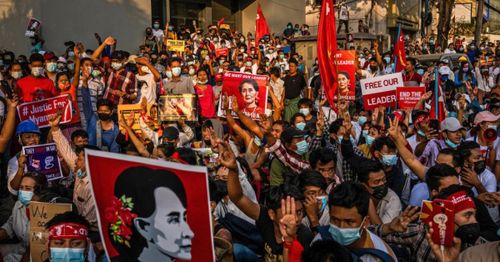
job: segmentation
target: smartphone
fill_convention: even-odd
[[[431,119],[429,123],[429,127],[435,130],[435,131],[439,131],[440,130],[439,121],[436,119]]]
[[[433,233],[431,237],[434,243],[448,247],[453,246],[454,226],[454,204],[448,200],[436,199],[432,201],[432,207],[433,211],[431,216],[432,218],[432,225]]]

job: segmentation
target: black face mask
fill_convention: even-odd
[[[375,187],[372,188],[373,190],[372,196],[375,198],[380,200],[386,196],[388,192],[388,188],[387,184],[385,184]]]
[[[371,71],[374,72],[378,71],[378,67],[376,66],[370,66]]]
[[[477,175],[479,175],[484,172],[485,168],[486,170],[486,165],[484,160],[480,160],[482,161],[478,161],[474,163],[474,171],[475,171]]]
[[[455,235],[457,237],[461,239],[462,243],[469,244],[474,244],[477,239],[480,235],[480,227],[479,223],[471,223],[473,224],[468,224],[461,226],[456,230]]]
[[[207,146],[211,146],[211,141],[209,138],[208,140],[204,140],[204,142]]]
[[[170,157],[171,156],[175,153],[176,149],[176,145],[172,142],[167,142],[163,144],[165,145],[164,149],[165,147],[165,152],[164,152],[166,156],[166,157]]]
[[[111,120],[112,116],[112,114],[100,113],[98,113],[98,118],[102,121],[107,121]]]

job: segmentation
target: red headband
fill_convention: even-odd
[[[171,157],[173,159],[180,163],[185,164],[189,164],[186,161],[181,158],[178,152],[174,152]]]
[[[49,230],[49,240],[56,239],[86,239],[88,234],[88,230],[86,226],[80,224],[74,223],[62,223],[50,227]]]
[[[471,197],[470,197],[463,191],[459,191],[448,197],[447,200],[451,200],[454,205],[455,214],[469,208],[476,208],[474,203]]]
[[[414,124],[417,124],[421,122],[425,121],[429,119],[429,116],[427,115],[423,114],[419,116],[415,119]]]

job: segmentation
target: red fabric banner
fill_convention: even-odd
[[[400,29],[399,37],[395,45],[394,50],[394,56],[396,60],[395,62],[396,66],[396,71],[394,72],[400,72],[405,69],[406,65],[406,52],[405,47],[404,36],[402,30]]]
[[[323,1],[319,24],[317,40],[317,48],[318,60],[322,84],[329,103],[332,108],[335,108],[334,101],[337,91],[337,71],[334,62],[337,49],[335,18],[333,0],[326,0]]]
[[[257,44],[259,40],[260,42],[260,38],[264,37],[265,35],[269,35],[270,33],[270,31],[266,20],[261,8],[260,4],[258,4],[256,19],[256,24],[255,41]]]

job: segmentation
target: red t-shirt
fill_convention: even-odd
[[[18,89],[17,92],[20,98],[22,98],[23,102],[28,102],[50,98],[58,95],[58,93],[54,86],[54,82],[48,78],[44,77],[40,78],[36,78],[31,75],[18,79],[17,84]]]
[[[202,117],[207,118],[213,118],[215,115],[215,99],[216,99],[211,85],[207,84],[205,89],[203,90],[200,86],[196,85],[195,88],[198,97],[198,101],[201,109],[200,113]]]

